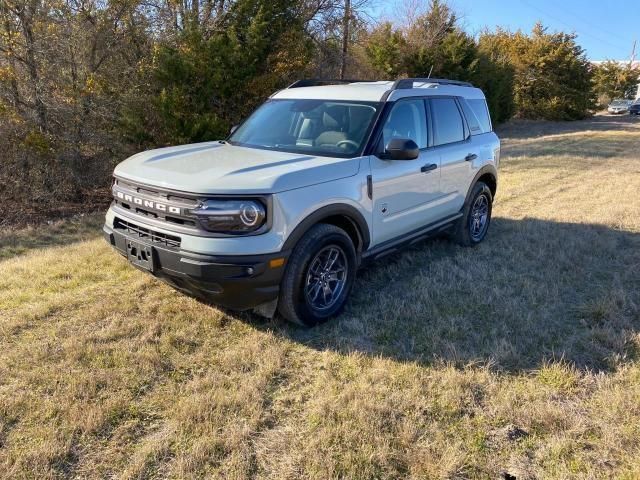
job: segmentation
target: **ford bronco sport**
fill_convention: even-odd
[[[134,155],[116,167],[112,189],[114,200],[107,213],[104,231],[107,241],[137,267],[158,276],[180,290],[234,310],[254,309],[268,317],[278,311],[288,320],[311,327],[339,313],[345,304],[360,265],[432,235],[447,232],[460,244],[473,247],[486,237],[496,191],[500,143],[493,131],[484,93],[470,84],[451,80],[414,78],[390,82],[301,80],[273,95],[224,140],[152,150]]]

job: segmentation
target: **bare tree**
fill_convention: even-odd
[[[317,57],[314,61],[316,75],[320,76],[344,78],[352,66],[353,60],[350,51],[356,40],[353,36],[364,30],[364,26],[370,24],[372,20],[369,10],[375,4],[376,0],[302,0],[299,5],[301,18],[310,37],[316,46]]]
[[[347,63],[348,50],[349,42],[349,28],[351,21],[351,0],[345,0],[342,33],[342,53],[340,73],[340,79],[344,79]]]

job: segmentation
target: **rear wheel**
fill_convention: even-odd
[[[493,197],[490,188],[483,182],[477,182],[474,186],[471,194],[463,210],[463,215],[458,221],[455,227],[453,236],[455,241],[459,244],[465,246],[473,246],[478,244],[483,241],[487,233],[491,219]]]
[[[282,282],[278,308],[282,316],[292,322],[306,326],[312,326],[322,323],[339,313],[344,307],[354,281],[357,266],[355,246],[345,231],[333,225],[319,224],[311,228],[299,241],[289,259]]]

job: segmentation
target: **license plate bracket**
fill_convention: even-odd
[[[129,261],[134,265],[142,269],[154,273],[155,267],[153,247],[144,243],[138,241],[127,239],[127,256]]]

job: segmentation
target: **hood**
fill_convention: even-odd
[[[275,193],[339,179],[358,174],[360,158],[348,159],[316,156],[257,149],[237,146],[218,142],[207,142],[195,144],[157,149],[136,154],[119,164],[113,174],[126,180],[173,190],[195,193],[211,194],[246,193]]]

